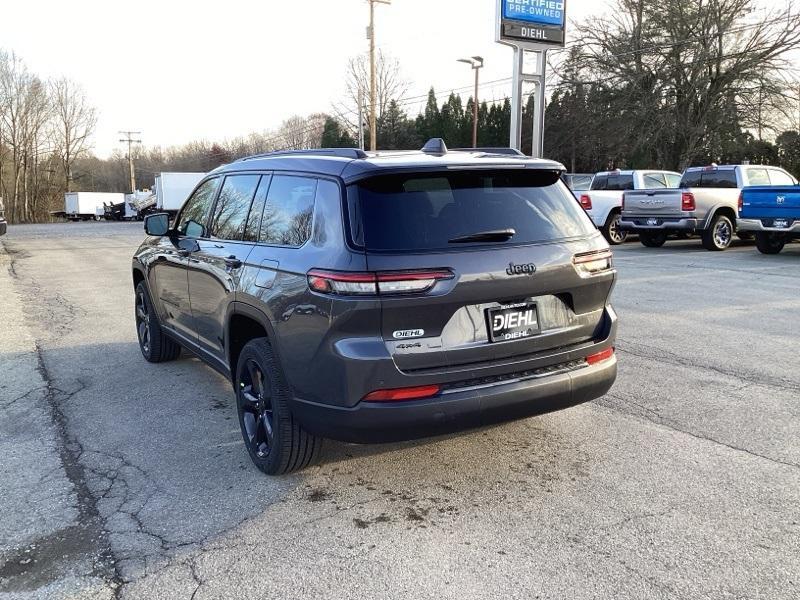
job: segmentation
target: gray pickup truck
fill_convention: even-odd
[[[684,172],[678,189],[629,191],[624,194],[620,225],[621,230],[637,232],[642,244],[648,247],[660,247],[666,242],[668,235],[675,233],[701,234],[703,246],[708,250],[718,251],[725,250],[730,244],[736,231],[737,209],[741,189],[748,186],[793,185],[798,182],[788,173],[777,167],[754,165],[712,165],[705,167],[691,167]],[[751,234],[743,233],[738,236],[743,239],[750,239]]]

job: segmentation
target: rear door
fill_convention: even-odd
[[[433,277],[429,289],[414,293],[381,292],[381,333],[399,369],[407,371],[460,367],[468,370],[486,363],[510,362],[530,354],[545,353],[590,340],[599,326],[614,274],[586,279],[581,277],[572,263],[574,255],[604,245],[592,224],[555,173],[540,171],[473,171],[377,176],[350,188],[349,206],[360,212],[368,269],[389,280]],[[493,241],[469,241],[476,233],[513,232],[506,240],[499,233]]]

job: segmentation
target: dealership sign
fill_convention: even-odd
[[[566,17],[565,0],[499,0],[497,41],[522,46],[564,46]]]

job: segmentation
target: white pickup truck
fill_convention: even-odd
[[[781,168],[761,165],[712,165],[704,167],[690,167],[684,173],[678,189],[634,191],[626,192],[620,225],[623,230],[638,232],[641,243],[649,247],[661,247],[670,233],[699,233],[706,250],[721,251],[728,247],[737,231],[737,209],[742,188],[753,186],[796,185],[795,178]],[[750,239],[752,234],[740,232],[739,238]]]
[[[575,194],[582,206],[610,244],[615,245],[623,243],[629,234],[618,227],[622,206],[623,193],[630,190],[649,190],[656,189],[677,188],[681,178],[679,173],[669,171],[647,170],[617,170],[597,173],[592,181],[590,190]]]

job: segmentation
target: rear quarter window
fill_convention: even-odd
[[[591,235],[597,231],[556,172],[527,170],[515,171],[463,171],[442,173],[378,176],[363,181],[348,188],[351,238],[370,251],[402,252],[456,250],[474,246],[517,245]],[[497,243],[452,243],[453,239],[478,233],[513,228],[516,233],[509,241]]]

